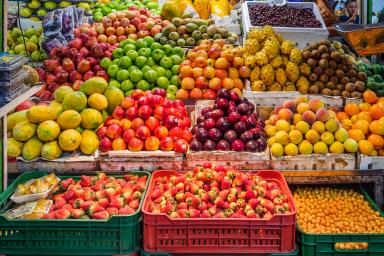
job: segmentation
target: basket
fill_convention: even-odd
[[[197,252],[205,254],[208,253],[226,253],[229,251],[235,254],[242,253],[275,253],[290,252],[295,249],[295,220],[296,210],[291,193],[283,176],[279,171],[260,171],[253,173],[268,181],[273,181],[279,184],[283,192],[288,195],[290,204],[292,210],[292,214],[276,214],[270,220],[256,219],[241,219],[199,218],[193,219],[185,218],[171,219],[165,214],[153,214],[147,211],[149,202],[150,191],[145,197],[143,207],[144,225],[143,246],[144,251],[151,252],[184,253],[193,253]],[[153,173],[148,190],[151,191],[153,187],[155,178],[179,174],[174,171],[157,171]]]
[[[141,214],[140,210],[144,200],[141,200],[139,208],[133,215],[115,215],[106,220],[85,220],[77,219],[55,220],[40,219],[28,220],[24,219],[10,220],[0,214],[0,254],[15,255],[97,255],[128,254],[138,252],[142,234],[141,223]],[[46,172],[36,171],[23,174],[16,179],[0,196],[0,207],[5,208],[6,203],[18,184],[22,183],[30,179],[45,176]],[[145,172],[131,172],[139,176],[147,175],[149,179],[150,174]],[[61,179],[71,178],[69,176],[60,176]],[[76,180],[81,176],[71,176]]]
[[[372,256],[380,256],[384,255],[384,234],[309,234],[302,231],[298,225],[297,228],[297,235],[299,243],[301,243],[301,251],[302,255],[325,256],[347,255]],[[335,250],[335,244],[339,242],[368,242],[368,249],[360,250]],[[372,200],[369,196],[365,190],[361,189],[361,193],[365,199],[375,211],[379,211],[382,217],[384,216],[383,212],[379,208]]]

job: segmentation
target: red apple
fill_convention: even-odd
[[[153,114],[155,118],[156,117],[159,120],[163,120],[165,117],[165,108],[162,106],[160,106],[155,109]]]
[[[95,73],[91,70],[87,71],[83,76],[83,80],[86,81],[91,78],[95,76]]]
[[[68,43],[68,47],[75,48],[79,50],[80,48],[81,50],[81,48],[83,44],[82,45],[82,40],[80,38],[76,38],[74,39]]]
[[[143,126],[139,126],[136,131],[136,136],[139,138],[144,140],[145,139],[149,137],[150,135],[150,131],[147,126],[141,125]]]
[[[165,137],[161,139],[160,144],[160,149],[162,150],[169,151],[173,150],[174,146],[174,140],[170,137]]]
[[[134,138],[130,139],[128,146],[128,149],[132,151],[140,151],[142,150],[144,145],[143,141],[137,138]]]
[[[113,124],[109,126],[107,130],[106,135],[111,139],[115,139],[119,137],[120,137],[120,136],[122,132],[122,128],[117,124]]]
[[[70,72],[74,70],[75,66],[73,62],[70,58],[64,58],[62,65],[64,70],[68,72]]]
[[[127,109],[135,105],[135,100],[131,97],[125,97],[121,103],[120,105],[124,108],[122,109]]]
[[[158,119],[152,116],[150,116],[145,122],[145,124],[152,133],[156,128],[160,126],[160,123]]]
[[[177,152],[182,153],[186,153],[188,149],[188,142],[186,140],[182,139],[177,139],[174,144],[174,150]]]
[[[109,81],[109,77],[107,73],[103,70],[99,71],[97,71],[96,76],[104,78],[106,81]]]
[[[145,141],[144,146],[145,144],[145,149],[149,151],[154,151],[159,149],[160,143],[159,139],[158,138],[154,136],[152,136],[148,137]]]
[[[77,65],[77,69],[79,72],[84,74],[85,73],[91,69],[91,64],[88,60],[84,59],[80,61]]]
[[[115,150],[125,150],[127,147],[125,141],[121,138],[117,138],[113,140],[112,145],[112,149]]]
[[[104,152],[108,151],[112,149],[112,142],[108,137],[104,137],[100,139],[99,149]]]

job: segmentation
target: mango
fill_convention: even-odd
[[[80,91],[86,94],[86,95],[90,95],[96,93],[103,94],[105,90],[106,90],[108,86],[108,83],[104,78],[96,76],[94,77],[93,77],[84,82],[80,87]]]
[[[35,136],[34,136],[28,140],[24,145],[22,149],[22,155],[25,160],[32,160],[40,156],[41,149],[43,145],[43,143]]]
[[[82,132],[82,138],[80,146],[80,149],[82,153],[89,155],[93,154],[97,149],[99,145],[99,141],[98,137],[94,131],[86,129]]]
[[[54,141],[48,142],[43,145],[41,149],[41,156],[45,159],[49,160],[53,160],[59,158],[62,153],[62,149],[59,146],[57,141],[56,140]]]
[[[10,131],[13,129],[16,124],[27,120],[26,114],[28,110],[21,110],[23,111],[16,112],[11,114],[7,116],[7,130]]]
[[[37,105],[39,106],[33,106],[27,111],[26,115],[29,122],[34,123],[39,123],[43,122],[47,120],[54,120],[58,117],[56,115],[57,111],[53,108],[49,106],[41,105]]]
[[[18,141],[13,138],[7,138],[7,156],[10,157],[17,157],[21,155],[22,147],[23,147],[23,143]]]
[[[90,95],[88,99],[88,103],[89,107],[96,109],[100,111],[101,111],[107,108],[108,106],[108,102],[107,98],[103,95],[98,93],[93,93],[95,94]]]
[[[12,136],[18,141],[26,141],[35,135],[36,131],[37,125],[29,122],[30,121],[24,121],[15,125],[14,129],[13,127]]]

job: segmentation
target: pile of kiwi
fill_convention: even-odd
[[[302,53],[303,59],[311,69],[311,74],[307,77],[310,83],[309,92],[311,94],[322,94],[332,96],[341,96],[349,98],[360,98],[365,89],[365,84],[366,74],[363,72],[358,72],[357,68],[350,60],[346,54],[342,54],[331,45],[331,42],[325,40],[318,43],[312,44],[305,48]]]

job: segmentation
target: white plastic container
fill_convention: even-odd
[[[327,39],[329,35],[329,33],[318,8],[316,4],[312,2],[304,2],[300,3],[287,3],[286,6],[302,9],[305,8],[312,9],[314,14],[316,18],[320,22],[322,26],[321,28],[283,27],[273,27],[275,31],[282,35],[286,39],[297,42],[299,48],[302,49],[306,47],[309,44],[321,41]],[[242,17],[244,36],[246,39],[247,33],[252,29],[260,26],[252,26],[249,16],[249,6],[258,5],[269,5],[265,2],[244,2],[242,6],[243,14],[242,12]]]
[[[57,183],[51,186],[48,191],[40,193],[33,194],[21,196],[15,196],[15,193],[9,198],[14,202],[18,204],[21,204],[26,202],[35,201],[41,199],[47,198],[53,191],[55,187],[59,184],[60,180],[61,179],[57,177]],[[33,182],[34,180],[35,179],[31,180],[28,182]]]

